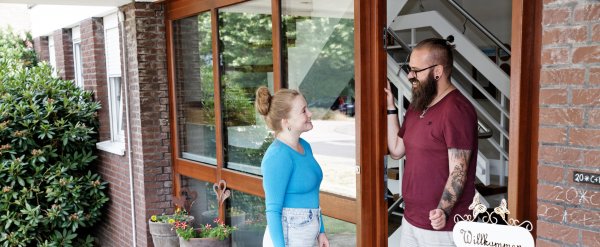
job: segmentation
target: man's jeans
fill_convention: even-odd
[[[439,231],[427,230],[419,228],[410,224],[407,220],[403,218],[402,223],[400,229],[400,242],[399,246],[402,247],[451,247],[455,246],[452,235],[452,231]]]
[[[283,208],[282,213],[282,218],[283,234],[286,245],[286,247],[314,247],[320,230],[320,209],[289,208]],[[271,247],[273,244],[267,227],[263,240],[263,247]]]

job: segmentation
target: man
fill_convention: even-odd
[[[388,123],[388,147],[391,155],[395,160],[406,156],[404,172],[402,179],[402,194],[405,204],[405,212],[401,227],[401,246],[453,246],[452,231],[454,224],[454,215],[458,214],[462,215],[470,213],[468,207],[474,196],[475,191],[474,186],[477,149],[477,117],[473,105],[451,84],[453,37],[449,36],[448,40],[435,38],[423,40],[416,45],[411,53],[407,77],[412,84],[412,101],[404,117],[403,125],[399,127],[397,112],[394,105],[389,83],[385,91],[387,95]]]

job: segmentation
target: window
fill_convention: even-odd
[[[172,143],[174,156],[173,163],[175,194],[192,190],[199,196],[190,212],[201,223],[210,223],[220,206],[226,223],[239,227],[232,237],[233,244],[251,246],[260,245],[265,227],[261,166],[262,157],[274,138],[263,119],[254,109],[255,90],[261,86],[267,86],[272,92],[284,88],[300,89],[306,97],[318,127],[302,136],[313,145],[313,154],[321,163],[325,175],[320,200],[324,213],[333,218],[326,217],[328,233],[340,237],[336,240],[331,239],[332,246],[345,244],[354,245],[349,239],[356,239],[358,218],[355,213],[357,208],[356,177],[357,155],[356,120],[354,116],[355,86],[354,75],[354,0],[321,1],[317,4],[298,0],[279,1],[255,0],[236,3],[215,0],[215,7],[192,1],[176,1],[168,15],[172,24],[166,28],[168,37],[172,40],[168,65],[171,73],[170,82],[173,89],[171,111],[175,113],[170,120],[175,130]],[[223,181],[231,192],[229,199],[223,204],[215,201],[213,183]],[[189,4],[199,7],[188,11]]]
[[[121,81],[121,77],[109,77],[109,104],[111,132],[111,137],[112,141],[119,142],[124,142],[124,136],[123,113],[124,115],[123,107],[122,88]]]
[[[73,48],[74,68],[75,76],[74,80],[77,86],[81,88],[83,88],[84,85],[83,80],[82,60],[81,51],[81,47],[80,28],[76,27],[72,29]]]
[[[213,77],[213,58],[210,12],[205,12],[198,15],[178,20],[173,23],[174,39],[174,51],[176,55],[175,64],[178,69],[175,74],[178,82],[176,86],[177,100],[178,130],[180,142],[180,154],[182,158],[213,165],[217,164],[215,113],[215,91]]]
[[[119,33],[117,15],[113,14],[108,16],[104,17],[104,27],[106,66],[108,85],[108,100],[110,121],[111,139],[112,142],[124,142],[124,128],[123,119],[124,111],[123,96],[123,87],[121,81],[121,61]]]
[[[53,76],[57,76],[56,69],[56,56],[54,44],[54,40],[52,35],[50,35],[48,39],[49,57],[49,63],[52,68],[52,74]]]

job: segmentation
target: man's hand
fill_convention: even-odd
[[[388,110],[392,110],[395,109],[394,98],[391,89],[390,82],[388,79],[386,88],[384,88],[384,90],[386,94],[386,100],[387,108]]]
[[[447,219],[442,209],[438,208],[434,209],[429,212],[429,218],[431,222],[431,226],[436,230],[440,230],[440,229],[444,228]]]
[[[330,246],[327,238],[325,234],[326,233],[320,233],[318,237],[318,247],[328,247]]]

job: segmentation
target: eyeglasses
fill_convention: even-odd
[[[417,73],[420,72],[421,72],[439,65],[439,64],[432,65],[428,67],[421,69],[414,69],[409,66],[407,64],[402,67],[404,67],[403,69],[409,76],[412,72],[415,78],[416,76],[417,78]]]

